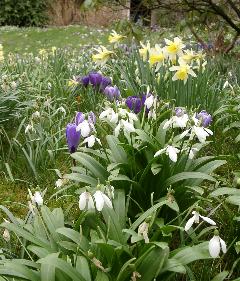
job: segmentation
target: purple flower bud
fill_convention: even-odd
[[[102,79],[101,86],[100,84],[100,89],[103,90],[109,85],[111,84],[111,79],[108,77],[103,76]]]
[[[143,97],[139,96],[129,96],[126,100],[125,104],[126,104],[128,108],[136,114],[140,112],[144,105],[144,103],[146,99],[146,95],[141,96]]]
[[[109,100],[112,101],[115,99],[116,100],[118,100],[120,96],[120,91],[117,86],[107,86],[104,91],[104,93]]]
[[[201,124],[203,127],[207,127],[211,124],[212,120],[212,116],[204,110],[201,111],[201,112],[196,115],[196,118],[200,120],[201,120]]]
[[[81,112],[77,112],[75,118],[75,124],[78,125],[84,121],[85,117],[83,113]]]
[[[76,151],[80,141],[80,137],[81,137],[80,131],[76,132],[77,125],[73,123],[69,123],[66,128],[66,138],[69,150],[70,153],[74,153]]]
[[[102,78],[103,78],[101,74],[96,72],[91,72],[93,73],[89,73],[89,82],[95,87],[100,86],[101,82],[102,82]]]
[[[91,123],[95,124],[96,122],[96,117],[94,113],[95,112],[90,111],[92,112],[89,112],[88,118],[88,122]]]
[[[185,113],[184,109],[180,108],[181,107],[176,107],[175,109],[175,113],[177,117],[180,117],[184,115]]]

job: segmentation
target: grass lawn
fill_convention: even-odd
[[[11,52],[16,53],[27,53],[31,52],[35,53],[42,49],[50,49],[54,46],[60,48],[70,47],[78,49],[83,45],[106,44],[108,35],[108,32],[103,32],[103,30],[97,28],[74,25],[75,26],[61,27],[35,28],[2,27],[0,29],[0,43],[3,44],[5,53]]]

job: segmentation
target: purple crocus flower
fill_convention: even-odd
[[[129,109],[135,113],[136,114],[140,112],[144,105],[144,103],[146,99],[146,95],[141,95],[143,96],[130,96],[126,99],[125,103]]]
[[[100,85],[102,82],[103,77],[100,73],[94,72],[90,72],[88,76],[89,76],[89,82],[95,87],[100,86]]]
[[[103,76],[102,79],[100,86],[100,89],[103,90],[109,85],[111,84],[111,79],[108,77]]]
[[[203,127],[207,127],[211,124],[212,120],[212,116],[204,110],[201,111],[201,112],[196,115],[196,118],[202,121],[201,122],[201,123]]]
[[[89,80],[90,80],[88,75],[86,76],[81,77],[80,81],[83,86],[86,87],[89,85]]]
[[[81,112],[77,112],[75,118],[75,124],[78,125],[84,121],[85,117],[83,113]]]
[[[78,132],[76,131],[77,125],[74,123],[69,123],[66,128],[66,137],[69,150],[70,153],[74,153],[76,151],[79,144],[81,135],[79,131]]]
[[[120,97],[120,91],[116,85],[114,86],[107,86],[104,91],[104,93],[108,99],[108,100],[112,101],[114,100],[118,100]]]
[[[92,112],[89,112],[88,117],[88,122],[94,124],[96,123],[96,117],[94,113],[95,112],[90,111]]]

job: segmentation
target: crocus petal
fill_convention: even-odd
[[[195,220],[195,216],[194,216],[190,218],[187,222],[185,226],[185,231],[188,231],[192,226]]]
[[[219,237],[220,242],[222,251],[224,253],[228,252],[227,251],[227,247],[225,241],[223,240]]]
[[[217,258],[219,256],[220,250],[220,243],[219,236],[213,236],[213,237],[209,242],[209,251],[210,255],[214,258]]]

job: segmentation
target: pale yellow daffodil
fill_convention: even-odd
[[[178,56],[182,56],[183,52],[182,50],[185,46],[180,38],[176,37],[175,37],[173,41],[171,41],[167,39],[165,39],[165,41],[167,45],[165,48],[165,50],[171,60],[176,58],[177,54]]]
[[[171,71],[176,71],[176,72],[172,78],[173,81],[180,80],[184,81],[184,85],[186,83],[189,75],[196,77],[196,75],[192,69],[190,65],[181,63],[183,64],[178,65],[180,66],[173,66],[168,69]]]
[[[105,64],[110,57],[114,52],[107,50],[106,47],[102,46],[95,50],[99,53],[92,55],[92,60],[98,64],[102,64],[101,65]]]
[[[139,53],[142,58],[144,61],[146,60],[151,47],[150,46],[149,40],[145,46],[141,41],[140,43],[142,47],[142,48],[139,49]]]
[[[156,68],[159,69],[160,67],[164,62],[165,56],[164,51],[159,45],[155,45],[155,48],[151,48],[149,52],[149,62],[150,66],[156,65]]]
[[[110,35],[109,34],[108,41],[112,44],[114,44],[119,42],[123,39],[127,37],[125,36],[124,36],[120,34],[119,34],[115,31],[113,30]]]

